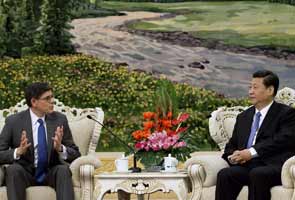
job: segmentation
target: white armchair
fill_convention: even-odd
[[[217,173],[223,168],[228,167],[228,164],[221,157],[223,151],[227,142],[232,134],[237,115],[248,107],[235,106],[230,108],[226,107],[222,107],[211,113],[211,116],[209,120],[209,131],[212,138],[218,145],[221,151],[217,152],[196,152],[192,154],[192,158],[188,159],[185,164],[192,182],[192,193],[191,200],[215,200],[215,188],[217,177]],[[282,178],[282,185],[273,187],[271,189],[271,200],[288,199],[295,200],[295,192],[294,188],[295,184],[295,156],[293,156],[284,163],[281,176]],[[281,90],[279,90],[276,97],[276,101],[282,103],[295,107],[295,90],[286,87]],[[247,187],[244,186],[238,197],[238,200],[248,200]]]
[[[54,109],[66,115],[71,129],[74,140],[82,155],[71,163],[70,168],[72,172],[72,177],[75,195],[75,200],[92,200],[94,184],[93,176],[94,170],[101,165],[100,161],[95,154],[95,150],[100,136],[101,126],[93,121],[88,119],[86,115],[90,115],[103,123],[104,113],[99,107],[94,109],[90,108],[85,109],[71,108],[67,106],[55,99]],[[46,186],[35,186],[27,188],[27,200],[56,200],[55,190]],[[23,100],[15,106],[8,109],[0,110],[0,132],[5,124],[5,118],[9,115],[19,112],[28,108],[24,100]],[[4,173],[2,167],[0,169],[0,200],[7,200],[6,189],[3,185],[4,177]]]

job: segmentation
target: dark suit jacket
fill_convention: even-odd
[[[0,164],[10,164],[16,162],[23,166],[24,168],[32,174],[34,173],[34,146],[32,130],[32,124],[29,109],[10,116],[6,118],[5,124],[2,130],[0,137]],[[55,131],[58,126],[64,126],[64,133],[62,143],[66,148],[68,153],[67,162],[71,162],[72,161],[81,155],[78,148],[74,143],[71,132],[69,128],[68,122],[66,116],[58,112],[54,112],[46,115],[45,117],[47,132],[48,156],[48,169],[58,164],[64,163],[64,161],[59,157],[58,152],[55,151],[53,147],[53,140],[50,138],[54,137]],[[22,130],[26,130],[28,140],[31,145],[26,153],[20,157],[20,159],[15,161],[13,157],[14,151],[20,144]]]
[[[283,163],[291,156],[295,155],[295,109],[280,103],[274,102],[271,106],[268,112],[263,121],[257,134],[256,141],[254,148],[260,156],[253,159],[258,159],[267,165],[273,165],[278,167],[282,167]],[[229,164],[227,157],[232,154],[236,150],[241,150],[246,149],[247,142],[251,131],[251,127],[253,119],[255,112],[255,107],[253,106],[238,115],[237,118],[232,137],[226,145],[224,153],[222,156]]]

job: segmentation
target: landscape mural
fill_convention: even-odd
[[[114,1],[60,0],[56,1],[42,0],[24,0],[16,2],[12,0],[0,0],[0,110],[16,104],[22,97],[22,88],[30,82],[38,80],[49,81],[55,88],[56,97],[68,105],[80,107],[102,107],[106,115],[105,124],[112,128],[116,133],[126,140],[130,140],[130,133],[138,127],[142,111],[148,110],[152,104],[151,97],[158,79],[164,77],[176,84],[176,89],[180,98],[180,108],[192,115],[187,123],[191,128],[191,133],[187,141],[191,146],[191,150],[210,149],[217,149],[208,132],[208,115],[219,106],[248,105],[246,97],[252,72],[261,69],[268,69],[277,73],[281,81],[280,86],[295,88],[295,0],[245,1],[181,1],[177,0],[133,1]],[[114,151],[121,148],[113,144],[107,133],[103,131],[98,151]]]

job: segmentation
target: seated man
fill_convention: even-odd
[[[0,136],[0,164],[11,164],[6,169],[6,173],[5,177],[6,181],[8,200],[25,200],[26,196],[26,188],[30,186],[39,185],[47,185],[53,187],[56,192],[57,200],[74,200],[74,194],[70,169],[67,163],[72,161],[81,155],[78,148],[74,143],[67,119],[63,114],[53,111],[54,104],[52,88],[46,83],[33,83],[26,88],[25,93],[26,104],[30,107],[26,110],[6,118],[5,124]]]
[[[280,103],[275,102],[274,98],[277,92],[279,85],[279,80],[276,74],[270,71],[263,71],[254,72],[249,91],[249,97],[253,106],[238,115],[232,136],[226,146],[222,157],[229,163],[230,167],[222,169],[218,174],[216,189],[216,200],[235,200],[239,194],[243,186],[247,185],[249,190],[248,197],[249,200],[266,200],[270,199],[270,187],[281,184],[281,172],[282,166],[286,160],[295,154],[295,109]]]

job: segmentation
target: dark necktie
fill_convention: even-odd
[[[260,112],[257,112],[255,115],[251,128],[251,132],[249,137],[248,139],[247,148],[250,148],[253,144],[254,139],[257,131],[258,131],[259,125],[261,114]]]
[[[46,134],[43,120],[42,119],[38,119],[39,126],[38,129],[38,144],[37,148],[38,152],[38,159],[36,171],[35,176],[36,180],[38,183],[42,183],[44,180],[46,175],[47,167],[47,161],[48,163],[47,154],[47,149]]]

